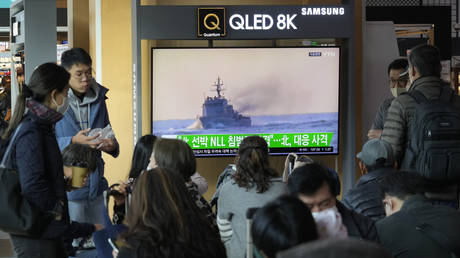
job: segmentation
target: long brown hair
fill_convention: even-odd
[[[197,207],[191,198],[185,186],[185,182],[177,172],[158,167],[151,170],[143,172],[138,178],[133,188],[132,201],[125,222],[129,229],[122,237],[128,245],[136,248],[133,242],[140,244],[141,251],[152,257],[220,257],[226,257],[225,249],[219,237]]]
[[[248,136],[241,142],[236,160],[237,166],[237,171],[233,178],[239,187],[243,187],[249,189],[255,185],[258,193],[264,193],[269,187],[271,178],[278,176],[278,173],[273,169],[270,166],[268,158],[268,146],[266,142],[262,137],[256,136]]]
[[[173,139],[160,139],[155,142],[153,153],[154,155],[155,161],[159,167],[163,167],[177,172],[181,174],[185,182],[191,181],[190,177],[196,172],[196,160],[193,152],[189,145],[185,142],[181,140]]]
[[[38,102],[43,103],[53,90],[57,90],[59,92],[63,91],[68,85],[70,77],[70,74],[63,68],[54,63],[44,63],[35,69],[32,74],[27,85],[23,83],[21,92],[17,97],[13,115],[7,129],[2,136],[3,139],[8,139],[12,133],[17,127],[21,121],[24,115],[26,102],[26,98],[30,98]]]

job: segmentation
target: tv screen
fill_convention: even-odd
[[[152,133],[163,138],[172,138],[184,140],[189,144],[197,156],[221,156],[236,155],[241,139],[250,135],[258,135],[266,139],[271,154],[282,155],[292,152],[303,154],[338,154],[339,102],[339,71],[340,49],[336,47],[302,47],[295,48],[152,48]]]

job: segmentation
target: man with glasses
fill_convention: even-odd
[[[347,208],[339,201],[335,198],[338,194],[336,180],[328,169],[317,163],[312,163],[296,168],[291,174],[288,180],[288,190],[290,194],[296,196],[301,200],[309,207],[316,222],[319,223],[319,220],[324,221],[324,218],[330,218],[323,227],[331,233],[328,229],[335,229],[332,235],[330,233],[328,237],[343,237],[343,225],[345,228],[345,234],[349,236],[378,242],[378,238],[374,223],[371,219],[352,211]]]
[[[382,179],[380,183],[381,189],[384,194],[383,203],[387,217],[377,222],[376,225],[381,243],[385,248],[391,252],[394,257],[418,257],[416,258],[434,257],[441,258],[460,257],[460,212],[449,207],[444,206],[432,205],[423,195],[422,180],[416,173],[404,172],[392,173]]]
[[[377,113],[370,130],[368,132],[368,138],[379,138],[381,135],[387,115],[387,112],[393,100],[402,93],[407,91],[406,86],[409,80],[407,71],[408,67],[408,63],[407,59],[400,58],[393,61],[389,64],[387,71],[389,76],[389,80],[390,90],[393,96],[392,98],[385,99],[380,105]]]
[[[105,152],[117,158],[119,152],[119,146],[115,138],[105,139],[98,139],[99,134],[92,136],[88,136],[89,130],[97,128],[104,128],[110,124],[106,103],[108,89],[102,86],[95,81],[92,76],[92,62],[91,58],[87,52],[80,48],[73,48],[62,53],[61,64],[71,75],[69,82],[71,90],[68,91],[68,99],[63,103],[69,105],[69,108],[62,108],[64,117],[56,125],[56,136],[61,150],[72,143],[87,145],[98,150],[98,156],[97,169],[90,174],[86,184],[80,189],[68,193],[70,219],[74,221],[99,224],[103,223],[102,210],[104,203],[102,192],[108,188],[107,180],[104,177],[104,162],[102,159],[101,151]]]

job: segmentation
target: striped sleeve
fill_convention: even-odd
[[[217,218],[217,223],[222,242],[225,242],[230,240],[232,236],[233,232],[231,225],[230,220],[225,219],[218,217]]]

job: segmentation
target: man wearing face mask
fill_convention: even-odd
[[[389,76],[389,80],[390,90],[393,96],[392,98],[385,99],[380,105],[370,130],[368,132],[368,138],[380,138],[384,125],[387,115],[387,113],[392,101],[402,93],[406,91],[406,86],[408,83],[408,63],[407,59],[402,58],[392,61],[389,65],[387,71]]]
[[[420,45],[411,49],[409,56],[409,77],[411,84],[407,94],[403,94],[395,99],[390,106],[381,139],[392,145],[393,152],[395,159],[403,169],[417,170],[426,178],[433,179],[431,189],[426,195],[437,203],[449,205],[458,208],[458,182],[447,177],[458,173],[457,165],[458,159],[454,154],[458,152],[458,144],[456,140],[459,136],[456,127],[458,123],[451,118],[457,116],[460,109],[460,96],[456,95],[449,86],[444,83],[440,77],[441,72],[440,53],[437,47],[427,45]],[[422,111],[429,115],[431,110],[435,110],[430,119],[417,122],[419,118],[425,117]],[[436,129],[420,130],[432,125],[437,125]],[[421,145],[431,147],[427,150],[420,149]],[[448,101],[443,100],[443,96],[448,96]],[[426,134],[422,138],[420,133]],[[422,102],[420,98],[427,99]],[[433,107],[432,103],[438,105]],[[442,108],[442,112],[437,111]]]
[[[80,48],[73,48],[62,53],[61,64],[71,75],[69,83],[70,87],[66,101],[57,109],[65,116],[56,125],[56,136],[61,150],[73,143],[86,145],[99,150],[97,168],[89,177],[85,186],[68,194],[70,216],[72,220],[82,222],[102,223],[103,191],[109,187],[107,181],[104,177],[104,163],[101,152],[105,152],[117,158],[119,152],[119,146],[116,139],[107,139],[97,140],[98,135],[90,137],[87,135],[90,130],[96,128],[104,128],[110,124],[106,103],[108,89],[97,83],[92,77],[92,62],[91,58],[86,51]]]
[[[449,207],[433,205],[421,194],[423,190],[421,178],[416,174],[407,172],[397,172],[384,177],[380,184],[381,189],[384,194],[383,202],[387,217],[379,221],[376,225],[381,243],[385,248],[391,252],[394,257],[412,257],[423,258],[434,257],[441,258],[460,257],[460,216],[460,212]]]
[[[288,180],[288,190],[290,194],[296,196],[306,204],[310,209],[317,224],[320,238],[336,238],[353,237],[378,242],[378,238],[374,223],[371,219],[352,211],[347,208],[339,201],[335,198],[338,194],[336,181],[330,172],[324,167],[316,163],[312,163],[296,168],[291,174]]]

